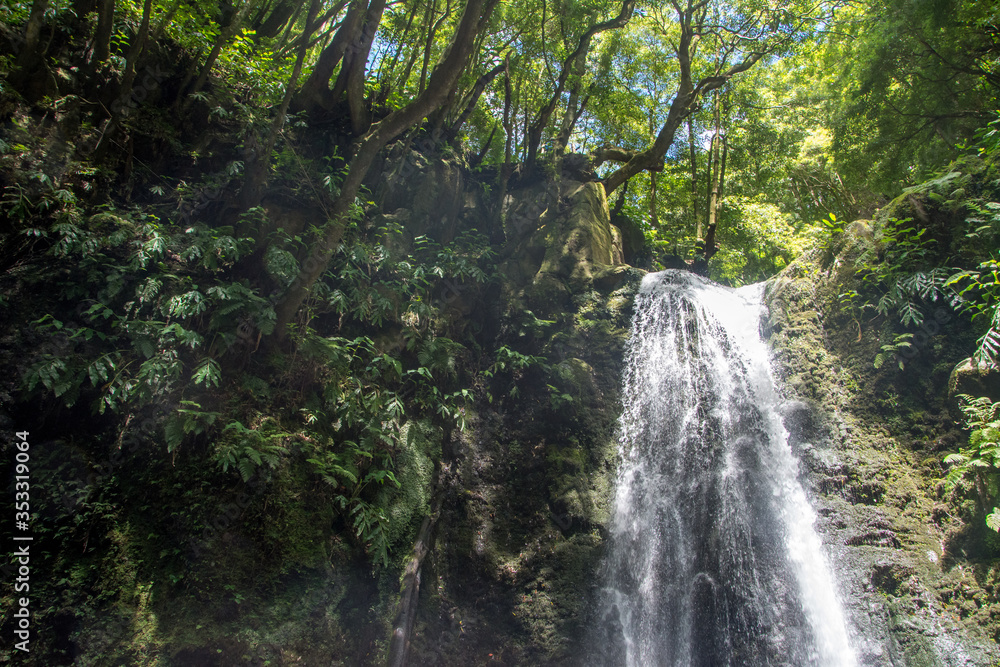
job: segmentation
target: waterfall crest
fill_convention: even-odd
[[[624,380],[620,443],[622,456],[599,610],[602,621],[598,652],[606,665],[755,665],[813,665],[823,667],[851,667],[856,664],[833,581],[814,527],[815,515],[798,480],[798,467],[778,412],[779,398],[771,371],[768,350],[760,335],[762,285],[732,290],[683,271],[667,271],[646,276],[637,299]]]

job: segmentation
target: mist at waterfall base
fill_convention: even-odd
[[[667,271],[646,276],[637,298],[624,380],[620,443],[622,460],[611,524],[610,544],[602,575],[594,658],[603,665],[702,667],[723,665],[848,667],[856,664],[835,586],[813,526],[816,517],[797,478],[797,465],[778,411],[780,400],[770,368],[769,351],[760,336],[763,285],[732,290],[684,271]]]

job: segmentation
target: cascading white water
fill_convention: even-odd
[[[598,652],[606,665],[653,666],[779,665],[849,667],[856,663],[832,579],[813,526],[815,515],[797,478],[797,465],[778,411],[779,399],[770,367],[769,352],[760,335],[762,285],[732,290],[683,271],[667,271],[646,276],[637,299],[624,381],[621,427],[622,469],[619,476],[602,595]]]

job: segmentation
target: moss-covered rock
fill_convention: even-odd
[[[973,363],[972,358],[967,358],[956,364],[951,373],[948,382],[948,395],[951,400],[957,402],[956,396],[964,394],[975,397],[986,396],[993,401],[1000,401],[1000,374],[997,370]]]
[[[540,187],[520,192],[508,213],[512,217],[534,210],[522,202],[542,202],[544,207],[520,238],[511,230],[515,243],[503,268],[504,323],[499,340],[519,351],[545,360],[523,372],[513,389],[476,408],[476,422],[457,447],[437,530],[436,545],[425,566],[425,578],[434,584],[422,600],[412,654],[417,663],[449,665],[504,664],[579,664],[583,657],[576,653],[586,629],[588,606],[603,551],[603,528],[609,516],[616,458],[622,358],[629,331],[633,298],[643,273],[621,264],[620,245],[608,219],[607,204],[599,185],[564,181],[549,190],[550,199]]]
[[[604,289],[620,286],[624,280],[621,232],[610,223],[610,215],[603,187],[600,183],[563,180],[549,185],[546,189],[530,188],[517,194],[518,199],[509,207],[508,216],[514,220],[510,233],[515,242],[509,252],[510,257],[500,269],[506,279],[505,284],[515,302],[542,317],[547,317],[570,310],[570,297],[587,289],[598,279]]]
[[[879,253],[871,222],[854,223],[824,247],[818,248],[795,261],[766,286],[769,320],[765,328],[788,394],[786,421],[791,444],[803,462],[802,479],[812,492],[819,519],[817,525],[832,561],[863,665],[992,665],[1000,654],[994,641],[998,628],[989,615],[953,614],[949,595],[974,606],[995,605],[971,576],[958,593],[944,594],[956,572],[976,572],[981,566],[948,547],[948,535],[960,529],[956,510],[942,505],[941,447],[955,440],[952,423],[944,403],[945,377],[938,367],[951,368],[946,355],[959,348],[947,346],[948,326],[943,326],[902,369],[891,363],[876,369],[872,362],[885,340],[887,323],[875,320],[856,303],[865,288],[856,272],[860,258]]]
[[[560,206],[557,214],[551,217],[540,229],[545,235],[539,240],[546,249],[538,274],[556,276],[579,288],[592,281],[594,269],[623,263],[620,232],[610,224],[610,216],[603,186],[599,183],[581,183],[566,181],[560,194]]]

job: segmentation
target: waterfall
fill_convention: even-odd
[[[769,351],[760,335],[763,285],[732,290],[683,271],[667,271],[646,276],[637,298],[624,380],[620,443],[622,466],[618,479],[599,612],[601,621],[596,652],[606,665],[653,666],[793,666],[850,667],[856,664],[835,586],[814,527],[815,515],[798,480],[798,467],[778,411],[780,399],[770,368]]]

